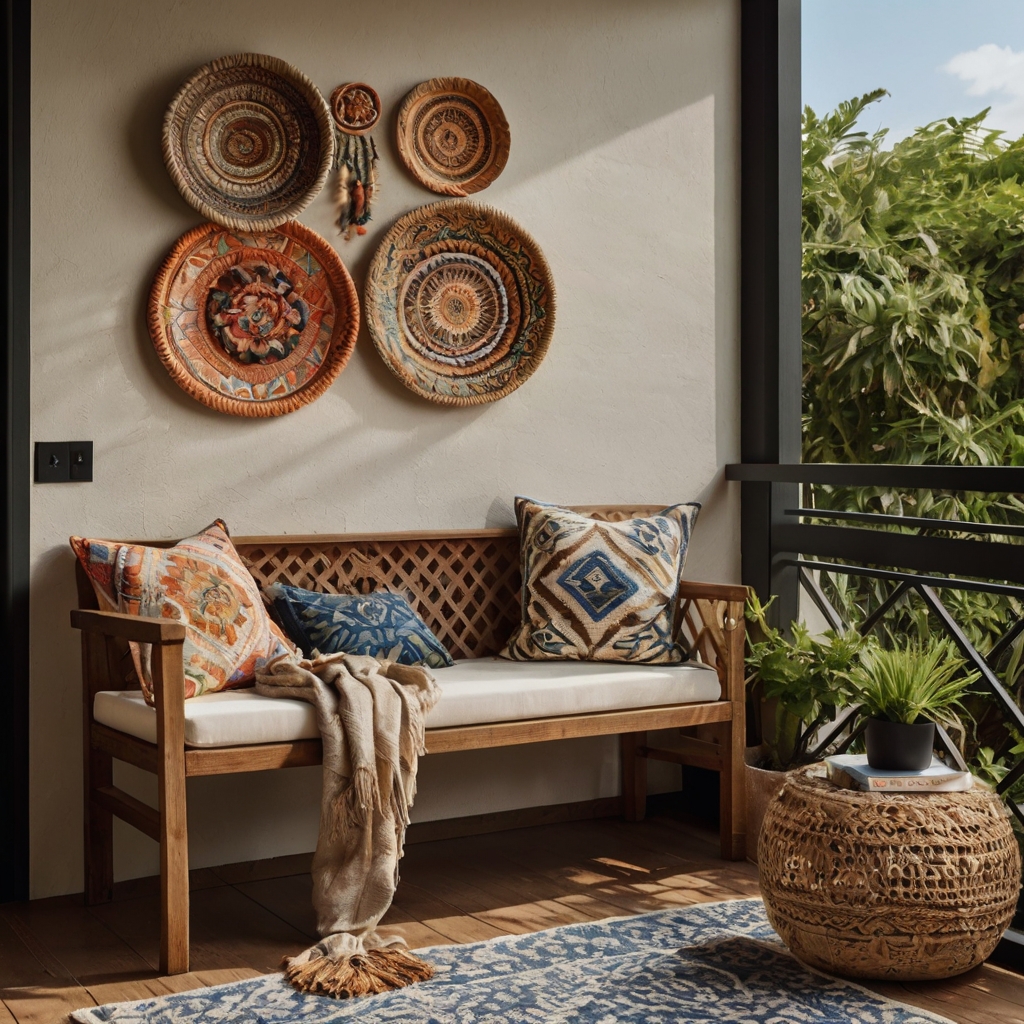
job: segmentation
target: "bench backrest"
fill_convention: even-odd
[[[368,593],[381,590],[404,594],[454,658],[496,655],[520,620],[520,570],[518,536],[515,528],[375,534],[248,537],[234,537],[234,542],[260,586],[278,582],[327,593]],[[618,521],[659,511],[665,505],[575,506],[576,510],[605,521]],[[115,686],[137,685],[125,648],[109,652],[119,665]],[[78,566],[79,607],[97,608],[95,597],[83,570]],[[169,546],[174,541],[146,541],[153,546]]]

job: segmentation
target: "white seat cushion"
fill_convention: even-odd
[[[432,670],[442,690],[442,698],[425,719],[428,728],[481,724],[672,704],[715,701],[722,695],[716,671],[694,663],[646,666],[617,663],[560,661],[522,662],[493,658],[459,660],[451,667]],[[185,701],[185,742],[191,747],[212,747],[279,742],[319,737],[312,706],[301,701],[264,697],[249,688],[208,694]],[[150,742],[156,742],[156,718],[154,709],[145,704],[140,691],[103,691],[96,694],[93,713],[97,722]]]

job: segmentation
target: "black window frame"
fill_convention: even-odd
[[[29,373],[31,360],[30,339],[30,152],[31,0],[4,0],[3,43],[5,70],[3,85],[3,129],[0,133],[0,165],[4,183],[3,246],[0,255],[0,306],[3,312],[0,334],[0,419],[3,423],[2,460],[3,513],[0,522],[0,602],[2,606],[2,648],[6,659],[0,678],[0,903],[29,897],[29,627],[30,405]]]

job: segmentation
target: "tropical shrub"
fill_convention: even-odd
[[[812,462],[978,465],[1024,465],[1024,139],[1012,140],[981,126],[985,115],[935,122],[888,147],[885,129],[870,135],[856,128],[865,108],[885,94],[880,90],[843,104],[823,118],[807,107],[803,120],[803,459]],[[1024,525],[1024,495],[975,494],[872,488],[812,488],[803,500],[821,509],[879,512],[998,524]],[[983,654],[1024,610],[1018,600],[1006,596],[943,590],[943,601]],[[826,580],[828,592],[849,623],[856,623],[885,597],[892,584],[837,575]],[[927,610],[908,596],[897,603],[889,626],[924,640],[933,630]],[[1024,683],[1021,639],[1001,665],[1007,684],[1020,691]],[[986,709],[972,705],[975,716],[985,720]]]

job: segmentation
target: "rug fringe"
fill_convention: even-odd
[[[338,998],[377,994],[431,978],[434,972],[430,965],[405,949],[391,947],[350,954],[337,960],[324,956],[302,963],[286,960],[284,965],[286,978],[299,991]]]

